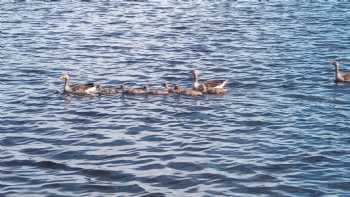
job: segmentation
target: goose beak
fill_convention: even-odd
[[[333,60],[329,62],[331,63],[329,64],[336,65],[337,65],[337,61]]]
[[[64,74],[59,78],[62,80],[68,80],[69,78],[70,77],[66,74]]]

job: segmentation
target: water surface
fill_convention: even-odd
[[[349,131],[350,85],[334,83],[334,69],[328,61],[339,58],[346,68],[350,51],[350,3],[346,1],[175,1],[126,1],[122,0],[104,1],[0,1],[0,79],[0,194],[7,196],[31,195],[48,196],[295,196],[350,195],[350,135]],[[229,92],[223,96],[207,96],[196,98],[174,96],[168,97],[121,96],[109,97],[83,97],[62,95],[63,83],[57,78],[63,73],[69,73],[75,83],[96,81],[103,84],[118,84],[122,83],[158,85],[165,81],[175,82],[190,87],[192,69],[200,69],[202,78],[221,78],[229,80]]]

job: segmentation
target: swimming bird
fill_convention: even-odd
[[[125,91],[125,87],[124,85],[116,86],[103,86],[99,84],[96,85],[97,91],[97,93],[100,95],[114,95],[122,93]]]
[[[161,89],[151,89],[147,86],[145,86],[147,94],[150,95],[168,95],[169,93],[168,89],[167,88]]]
[[[338,82],[350,82],[350,72],[348,71],[346,72],[340,71],[340,63],[336,61],[332,61],[331,64],[333,64],[335,67],[335,81]]]
[[[93,83],[84,84],[80,84],[70,85],[70,78],[68,74],[64,74],[60,77],[60,79],[64,80],[64,92],[66,93],[83,94],[93,94],[97,92],[96,85]]]
[[[125,93],[130,94],[135,94],[133,95],[138,94],[146,94],[147,92],[147,87],[145,86],[137,88],[130,88],[125,91]]]
[[[222,95],[226,93],[226,89],[222,88],[210,88],[206,90],[206,93],[211,94],[218,94]]]
[[[203,93],[207,92],[207,90],[212,88],[223,89],[227,83],[229,81],[227,80],[213,80],[199,81],[199,77],[198,76],[199,74],[197,70],[192,70],[192,71],[193,89],[198,91],[205,92]]]
[[[203,93],[199,91],[191,89],[183,88],[178,85],[175,85],[174,89],[175,93],[185,95],[195,97],[204,95],[203,94]]]
[[[168,82],[167,81],[163,83],[163,87],[170,93],[175,93],[175,87]]]

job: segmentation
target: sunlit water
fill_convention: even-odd
[[[206,1],[126,1],[122,0],[104,1],[5,1],[0,3],[0,195],[11,196],[25,195],[64,196],[294,196],[350,195],[350,116],[350,85],[334,83],[334,68],[328,62],[333,59],[341,59],[345,69],[350,52],[350,3],[346,1]],[[72,97],[63,95],[63,82],[57,78],[63,73],[69,73],[75,83],[96,82],[110,85],[128,82],[137,85],[147,84],[157,86],[166,81],[191,87],[191,69],[199,69],[203,78],[229,79],[229,92],[223,96],[208,96],[193,98],[183,96],[155,97],[148,96]]]

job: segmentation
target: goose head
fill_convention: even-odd
[[[334,65],[337,70],[341,67],[340,66],[339,62],[335,61],[332,61],[331,64]]]
[[[66,81],[70,79],[69,75],[67,74],[63,74],[60,78],[61,80],[65,80]]]
[[[163,84],[163,87],[167,89],[171,89],[172,88],[169,82],[167,81],[166,80]]]
[[[169,88],[169,83],[167,81],[162,84],[164,88]]]
[[[141,89],[145,91],[145,92],[149,92],[150,89],[148,85],[144,85]]]

